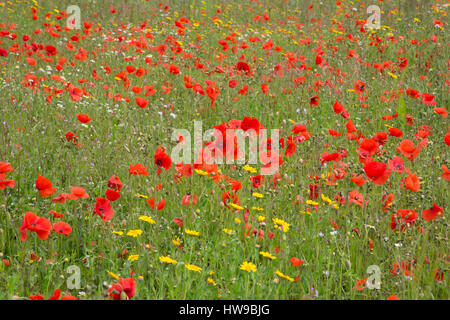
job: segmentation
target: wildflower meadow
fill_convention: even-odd
[[[0,300],[449,300],[450,124],[448,120],[449,86],[449,1],[441,0],[122,0],[0,0]]]

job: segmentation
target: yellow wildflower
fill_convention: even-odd
[[[200,234],[201,233],[193,230],[185,229],[186,234],[194,236],[199,236]]]
[[[185,264],[185,268],[189,270],[201,273],[202,270],[203,269],[195,265],[189,264]]]
[[[256,272],[257,270],[256,265],[250,262],[247,262],[245,261],[241,264],[240,269],[242,270],[250,272]]]
[[[264,198],[264,195],[260,193],[254,192],[251,194],[255,197],[260,198]]]
[[[284,232],[287,232],[289,229],[290,224],[289,224],[283,220],[282,220],[278,218],[274,218],[272,219],[275,225],[275,227]]]
[[[292,278],[284,274],[279,270],[276,270],[275,274],[282,278],[283,278],[292,282],[296,281]]]
[[[139,254],[134,254],[136,255],[130,255],[128,258],[129,261],[134,261],[138,260],[140,256]]]
[[[159,259],[161,262],[169,264],[177,264],[177,261],[173,259],[168,256],[160,256]]]
[[[272,255],[268,252],[264,252],[263,251],[259,252],[261,256],[274,260],[272,259],[276,259],[276,257]]]
[[[251,173],[256,173],[257,171],[256,169],[247,165],[246,165],[242,168],[245,170]]]
[[[233,203],[229,203],[230,206],[235,209],[240,210],[245,209],[241,206],[237,205]]]
[[[111,272],[107,270],[107,272],[109,275],[117,280],[121,279],[120,278],[120,277],[112,272]]]
[[[127,232],[127,236],[136,237],[137,237],[143,233],[143,231],[139,229],[135,230],[130,230]]]
[[[140,220],[147,222],[151,224],[155,224],[155,221],[149,216],[140,216],[139,219]]]
[[[230,235],[232,235],[234,232],[235,231],[230,229],[224,228],[223,231],[224,232]]]

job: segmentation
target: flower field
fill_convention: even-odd
[[[448,2],[444,0],[321,0],[229,0],[191,0],[71,1],[0,0],[0,299],[157,300],[203,299],[344,300],[384,300],[449,299],[450,124],[448,120],[449,80]]]

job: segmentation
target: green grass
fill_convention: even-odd
[[[129,1],[114,5],[117,13],[109,13],[111,1],[85,1],[79,4],[82,19],[102,28],[73,43],[75,51],[68,50],[66,44],[70,36],[83,34],[83,30],[62,31],[60,38],[50,37],[42,23],[65,25],[65,19],[56,20],[56,9],[65,10],[70,3],[63,1],[39,1],[38,20],[31,19],[33,1],[13,1],[0,6],[1,31],[14,22],[16,39],[0,38],[0,47],[7,49],[16,43],[22,48],[22,35],[29,34],[31,43],[56,46],[58,52],[49,63],[33,54],[38,64],[31,66],[26,62],[26,53],[19,51],[0,58],[0,162],[9,162],[14,169],[7,177],[16,181],[15,187],[0,191],[0,259],[9,260],[10,266],[0,263],[0,299],[41,294],[48,299],[56,288],[82,299],[107,299],[109,286],[116,281],[107,271],[126,279],[132,270],[137,284],[136,299],[385,299],[391,294],[403,299],[448,299],[448,216],[449,182],[441,178],[443,164],[448,166],[449,150],[443,139],[449,128],[449,120],[433,112],[433,108],[403,94],[389,102],[380,98],[409,88],[435,95],[436,107],[448,107],[448,10],[442,1],[415,1],[423,7],[412,8],[401,1],[373,2],[382,8],[381,29],[363,34],[354,21],[367,18],[364,5],[358,1],[343,1],[339,9],[334,1],[325,1],[308,11],[309,0],[295,9],[295,2],[273,1],[192,1],[188,5],[170,1],[160,1],[170,6],[168,12],[161,11],[157,1]],[[153,157],[158,146],[164,145],[168,154],[177,143],[170,140],[173,129],[186,129],[193,133],[193,120],[202,120],[204,130],[232,119],[242,119],[247,116],[256,117],[265,128],[279,128],[284,139],[291,134],[292,122],[306,124],[312,136],[300,144],[291,159],[284,156],[280,172],[282,179],[275,188],[269,178],[255,191],[249,178],[253,175],[238,165],[220,165],[222,174],[243,182],[238,194],[242,207],[249,207],[252,227],[265,230],[262,241],[246,236],[242,210],[235,212],[223,206],[221,196],[229,187],[196,173],[178,183],[173,178],[175,166],[157,176]],[[413,162],[405,159],[405,165],[420,177],[421,189],[417,192],[399,188],[406,175],[393,172],[384,185],[375,185],[369,180],[360,188],[350,181],[352,171],[367,178],[355,152],[359,144],[346,138],[345,120],[332,112],[335,99],[344,105],[358,130],[367,138],[387,129],[386,125],[399,128],[405,133],[402,138],[389,137],[384,154],[373,157],[384,163],[400,154],[395,151],[402,139],[417,141],[414,135],[423,124],[431,127],[429,143]],[[321,177],[321,193],[333,200],[336,195],[344,196],[347,200],[337,211],[319,198],[317,211],[308,203],[310,175],[327,176],[333,164],[321,165],[322,152],[335,152],[339,148],[347,149],[348,157],[341,160],[348,165],[346,177],[331,186]],[[52,231],[47,240],[40,240],[30,231],[26,242],[21,242],[18,231],[27,210],[54,222],[60,221],[48,215],[49,210],[65,213],[63,220],[72,226],[73,232],[67,237]],[[119,176],[124,185],[119,199],[112,203],[114,218],[106,224],[93,212],[96,197],[104,197],[108,179],[113,175]],[[221,92],[212,110],[208,96],[197,96],[183,85],[185,74],[206,87],[205,80],[215,81]],[[227,71],[238,62],[242,53],[254,72],[253,76],[227,77],[227,72],[206,74],[193,66],[197,59],[210,71],[220,65]],[[415,224],[396,234],[390,227],[391,215],[399,209],[412,209],[420,214]],[[66,90],[48,102],[46,88],[64,89],[64,85],[51,79],[53,73],[89,93],[78,102],[73,101]],[[106,35],[139,39],[147,32],[138,28],[146,20],[154,38],[139,52],[133,47],[126,48],[125,41],[105,41]],[[381,268],[381,289],[355,290],[356,281],[370,276],[366,271],[371,264]],[[183,52],[173,60],[169,43],[165,57],[150,49],[164,43],[171,34],[192,59],[182,59]],[[136,105],[131,86],[153,85],[158,92],[148,98],[149,106],[142,110]],[[50,200],[63,192],[69,192],[72,186],[82,186],[91,197],[55,204]],[[113,78],[128,65],[141,66],[150,72],[142,77],[128,75],[130,86],[124,89],[123,82]],[[48,178],[58,190],[50,198],[42,198],[34,186],[38,174]],[[417,260],[413,277],[390,274],[394,262]],[[81,289],[67,288],[68,268],[72,264],[81,268]],[[381,72],[347,57],[350,48],[369,64],[391,61],[392,67]],[[430,222],[424,221],[420,212],[433,206],[433,202],[445,209],[442,218]],[[355,92],[348,91],[356,80],[365,81],[367,101],[359,101]],[[348,194],[356,188],[368,202],[366,207],[348,204]],[[154,210],[137,194],[167,200],[162,211]],[[184,36],[178,35],[173,21],[183,16],[191,19]],[[21,85],[28,72],[44,78],[34,89]],[[147,167],[149,176],[129,175],[129,165],[139,163]],[[307,70],[301,70],[302,60],[294,62],[297,69],[287,69],[286,52],[291,52],[304,61]],[[225,53],[218,41],[236,31],[235,41]],[[198,195],[199,201],[195,206],[182,206],[181,199],[187,193]],[[382,195],[393,193],[396,199],[388,212],[383,212]],[[291,225],[287,233],[275,228],[272,218],[280,218]],[[316,50],[321,47],[324,59],[332,69],[315,65]],[[283,50],[266,52],[260,48],[269,38]],[[251,273],[238,269],[244,260],[254,263],[258,271]],[[73,58],[80,47],[91,53],[84,62]],[[67,141],[64,135],[69,131],[78,135],[79,147]],[[129,97],[130,103],[108,99],[108,92]],[[178,65],[181,71],[178,75],[169,74],[163,63]],[[273,66],[282,63],[285,71],[282,77],[273,76]],[[75,116],[87,113],[93,120],[87,125],[81,124]],[[175,265],[160,263],[159,256],[169,256],[179,262]],[[403,72],[396,67],[400,57],[406,57],[409,63]],[[300,276],[296,282],[277,277],[276,269],[293,278]],[[173,84],[171,93],[163,95],[161,88],[167,81]],[[68,59],[61,72],[54,69],[62,56]],[[300,267],[294,267],[288,260],[296,256],[304,261]],[[202,268],[201,273],[187,270],[183,264],[193,264]],[[329,128],[345,133],[336,139],[327,134]],[[319,107],[308,105],[311,96],[320,96]],[[305,76],[305,82],[294,89],[292,79]],[[434,281],[436,269],[445,271],[443,281]],[[270,21],[253,21],[253,16],[269,14]],[[126,236],[127,230],[143,230],[137,238]],[[400,116],[388,122],[380,117],[396,112]],[[151,224],[138,219],[142,215],[151,216],[157,223]],[[260,255],[259,251],[267,251],[277,257],[273,261]],[[245,83],[251,88],[246,95],[236,94]],[[262,82],[269,84],[270,96],[261,92]],[[240,84],[234,89],[227,87],[230,79],[236,79]],[[155,66],[145,65],[145,57],[150,53]],[[183,229],[197,230],[200,236],[188,236]],[[413,116],[414,125],[406,125],[405,114]],[[181,230],[172,220],[177,217],[184,220]],[[333,86],[315,86],[316,81],[329,81]],[[151,194],[147,190],[163,183],[162,189]],[[434,27],[434,19],[446,22],[442,28]],[[263,41],[252,43],[247,39],[257,35]],[[140,254],[137,262],[126,259],[133,254]],[[378,46],[372,45],[376,34],[382,40]],[[264,216],[267,224],[259,225],[258,215]],[[39,257],[39,261],[29,262],[32,252]],[[242,39],[250,46],[246,49],[239,49]],[[172,244],[175,238],[181,239],[182,247]],[[265,195],[260,199],[251,195],[256,191]],[[106,65],[112,69],[111,75],[103,72]],[[93,68],[101,80],[92,79]],[[234,230],[232,235],[222,232],[224,228]],[[346,39],[349,33],[360,41]],[[431,34],[437,37],[437,42],[430,41]],[[369,237],[373,242],[373,249],[369,249]],[[125,232],[121,237],[112,230]],[[416,38],[420,46],[410,44]],[[216,15],[222,22],[212,22]],[[230,51],[236,43],[237,53]],[[77,79],[88,79],[81,85]],[[137,60],[125,61],[126,56]]]

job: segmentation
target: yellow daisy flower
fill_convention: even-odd
[[[151,224],[155,224],[155,221],[149,216],[140,216],[139,219],[140,220],[147,222]]]
[[[186,234],[194,236],[199,236],[200,234],[201,233],[193,230],[185,229]]]
[[[257,270],[256,265],[250,262],[247,262],[245,261],[241,264],[240,269],[248,272],[256,272]]]
[[[161,262],[169,264],[177,264],[177,260],[175,260],[171,258],[168,256],[160,256],[159,259]]]
[[[185,264],[185,268],[189,270],[201,273],[202,270],[203,269],[195,265],[189,264]]]
[[[135,230],[130,230],[127,232],[127,236],[136,237],[137,237],[143,233],[143,231],[139,229]]]
[[[272,259],[276,259],[276,257],[272,255],[268,252],[264,252],[263,251],[259,252],[261,256],[274,260]]]

